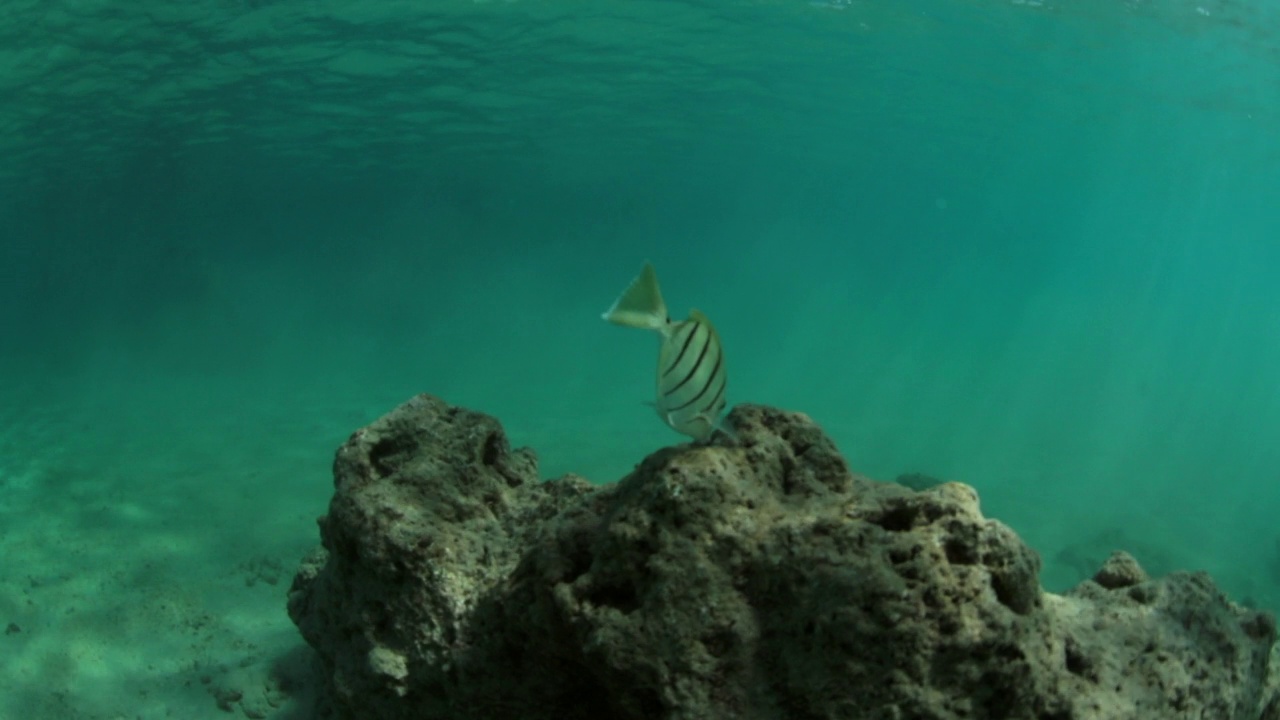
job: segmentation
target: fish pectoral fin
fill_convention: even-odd
[[[660,290],[656,274],[652,264],[646,261],[640,273],[607,311],[602,315],[602,319],[619,325],[643,329],[660,330],[668,324],[668,312]]]

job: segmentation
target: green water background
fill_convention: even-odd
[[[1009,523],[1044,556],[1047,586],[1069,587],[1112,548],[1125,547],[1154,569],[1208,568],[1236,598],[1280,606],[1280,442],[1280,17],[1262,3],[933,1],[898,3],[214,3],[115,11],[108,5],[15,5],[6,24],[0,128],[0,310],[3,436],[0,463],[11,482],[26,467],[41,471],[8,500],[7,523],[37,516],[49,536],[134,536],[140,554],[164,545],[171,568],[194,567],[235,549],[293,560],[316,540],[311,518],[326,507],[331,453],[351,430],[423,390],[501,417],[516,444],[534,444],[548,478],[573,470],[601,483],[619,478],[649,451],[680,440],[641,404],[651,396],[655,339],[598,319],[646,258],[655,262],[674,315],[696,306],[716,321],[727,350],[730,403],[760,402],[809,413],[831,433],[857,471],[883,480],[913,471],[974,484],[988,514]]]

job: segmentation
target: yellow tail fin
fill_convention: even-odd
[[[651,263],[646,262],[641,271],[607,312],[602,315],[603,319],[619,325],[643,329],[661,330],[668,323],[668,312],[662,297],[655,271]]]

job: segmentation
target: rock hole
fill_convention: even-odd
[[[612,584],[592,588],[587,594],[585,599],[596,606],[609,607],[615,608],[624,614],[629,614],[639,607],[639,599],[635,588],[629,584]]]
[[[1067,637],[1065,643],[1064,651],[1065,657],[1065,668],[1072,674],[1090,679],[1094,678],[1092,662],[1073,638]]]
[[[384,478],[392,474],[397,470],[400,463],[399,458],[405,450],[395,439],[383,439],[374,444],[368,451],[368,457],[371,465],[378,474],[379,478]]]
[[[656,718],[665,716],[664,707],[658,694],[655,690],[648,688],[636,688],[636,701],[641,717],[648,718]]]
[[[593,559],[590,549],[586,541],[580,540],[572,545],[566,552],[567,567],[565,571],[564,582],[573,583],[590,570]]]
[[[702,644],[710,655],[717,658],[725,656],[737,643],[737,639],[733,633],[727,629],[719,629],[702,638]]]
[[[975,565],[979,560],[979,555],[976,549],[967,543],[955,538],[948,538],[944,544],[944,551],[947,559],[951,564],[960,565]]]
[[[1018,584],[1002,573],[992,573],[991,578],[991,586],[999,602],[1014,612],[1020,615],[1026,614],[1031,609],[1024,600],[1023,594],[1019,592]]]
[[[887,508],[880,514],[868,517],[869,521],[891,532],[903,532],[911,529],[914,525],[919,514],[917,508],[904,505]]]
[[[482,454],[482,462],[485,466],[492,467],[497,465],[503,454],[503,439],[500,432],[494,431],[487,436],[484,442]]]
[[[1007,680],[994,672],[986,672],[979,680],[978,685],[980,689],[978,695],[979,706],[984,710],[979,716],[993,720],[1005,720],[1011,716],[1011,709],[1018,706],[1018,691]]]

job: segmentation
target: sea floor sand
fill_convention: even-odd
[[[305,682],[310,655],[285,612],[286,594],[298,562],[319,542],[314,519],[325,511],[330,494],[332,454],[351,432],[413,394],[269,382],[266,378],[200,378],[153,375],[63,383],[7,401],[0,417],[0,637],[0,718],[73,718],[80,720],[230,717],[306,718],[310,700]],[[606,431],[597,442],[582,443],[583,434],[600,426],[599,408],[587,408],[579,427],[545,412],[515,413],[508,425],[514,443],[535,445],[542,455],[545,477],[573,469],[597,482],[615,480],[643,455],[638,449],[648,438]],[[636,403],[636,420],[649,426],[646,408]],[[522,399],[507,396],[503,403],[518,408]],[[659,443],[664,429],[648,427]]]
[[[326,446],[300,427],[291,438],[248,409],[231,427],[215,427],[232,419],[207,413],[187,427],[159,407],[132,409],[103,424],[93,423],[94,404],[54,403],[9,413],[3,457],[0,547],[0,624],[8,629],[0,639],[0,718],[216,718],[238,692],[259,711],[286,718],[294,710],[269,677],[277,665],[287,674],[301,644],[283,609],[292,569],[315,538],[313,516],[322,510],[327,491]],[[276,436],[272,443],[245,442],[257,432]]]

